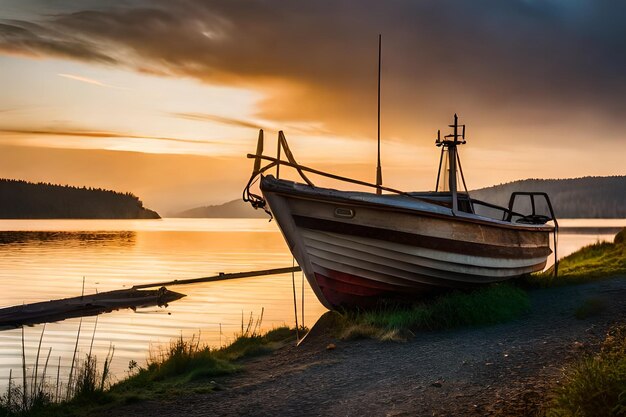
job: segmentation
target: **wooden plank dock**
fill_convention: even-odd
[[[217,275],[205,277],[136,285],[129,289],[117,290],[75,297],[39,302],[3,308],[0,309],[0,330],[49,322],[59,321],[71,318],[96,315],[121,309],[154,306],[164,306],[187,295],[169,290],[165,286],[184,285],[211,282],[296,272],[302,270],[297,266],[291,267],[232,273],[221,273]]]
[[[157,290],[138,290],[134,288],[110,291],[101,293],[47,301],[9,307],[0,309],[0,329],[16,328],[22,326],[64,320],[70,318],[96,315],[126,308],[136,309],[137,307],[162,306],[186,296],[187,295],[168,290],[164,286]]]
[[[199,278],[175,280],[147,284],[136,285],[131,288],[137,289],[152,288],[156,287],[180,285],[185,285],[208,282],[212,282],[244,278],[281,274],[302,271],[298,265],[293,267],[288,267],[271,269],[233,273],[220,273],[217,275]]]

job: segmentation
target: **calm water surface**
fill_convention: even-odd
[[[260,219],[164,219],[160,220],[0,220],[0,307],[80,295],[84,276],[86,293],[124,288],[137,284],[214,275],[219,272],[235,272],[291,266],[292,258],[275,223]],[[264,311],[262,326],[264,330],[285,324],[294,325],[293,295],[291,274],[199,284],[170,288],[188,295],[166,308],[151,308],[119,311],[99,316],[93,350],[102,359],[112,344],[115,348],[112,371],[117,378],[123,377],[131,359],[143,364],[149,352],[179,336],[188,337],[200,334],[202,341],[214,346],[227,343],[240,328],[243,314],[246,323],[251,313],[256,318]],[[576,220],[560,220],[563,231],[559,240],[559,255],[564,256],[587,244],[613,239],[614,228],[626,226],[626,220]],[[71,362],[80,318],[46,324],[40,361],[42,367],[48,351],[52,347],[50,378],[56,378],[56,369],[60,356],[62,375],[67,372]],[[15,376],[21,373],[21,329],[0,331],[0,387],[6,386],[10,368]],[[29,373],[33,366],[43,324],[25,328],[26,355]],[[305,281],[304,286],[305,324],[311,326],[324,311]],[[83,318],[79,347],[83,355],[88,351],[96,321],[95,317]],[[302,274],[296,273],[296,280],[299,316],[301,313]]]

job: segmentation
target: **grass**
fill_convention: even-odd
[[[468,293],[454,293],[442,296],[429,303],[423,303],[408,307],[396,306],[367,311],[347,312],[339,321],[341,337],[348,339],[360,337],[369,337],[381,340],[404,340],[418,330],[431,330],[448,329],[465,326],[480,326],[505,322],[519,317],[530,309],[530,304],[527,292],[510,284],[496,284],[491,286]]]
[[[601,347],[600,352],[592,356],[587,356],[574,365],[567,371],[565,380],[562,386],[555,391],[553,397],[544,414],[549,417],[572,416],[588,417],[619,415],[626,415],[626,326],[622,325],[614,328],[608,333]]]
[[[114,350],[111,346],[106,356],[101,370],[99,369],[96,357],[92,353],[94,338],[97,326],[97,317],[89,350],[83,360],[77,359],[78,347],[82,324],[82,318],[79,325],[68,379],[64,387],[60,380],[60,357],[57,367],[56,385],[51,384],[46,378],[52,347],[48,351],[44,365],[40,373],[40,356],[46,325],[43,326],[31,375],[27,375],[24,335],[24,330],[22,326],[22,384],[13,383],[12,370],[10,372],[8,387],[5,393],[0,396],[0,416],[14,417],[21,416],[43,416],[66,415],[66,413],[57,414],[57,410],[64,408],[60,404],[71,400],[77,402],[87,399],[91,400],[102,395],[109,386],[109,372]]]
[[[128,378],[113,386],[110,391],[111,395],[131,392],[136,395],[147,395],[151,392],[165,392],[171,388],[193,382],[206,381],[211,378],[236,372],[241,369],[241,365],[237,364],[238,360],[266,353],[295,340],[295,330],[287,327],[280,327],[263,334],[257,332],[241,334],[229,345],[216,349],[200,344],[196,338],[186,340],[181,337],[171,342],[169,347],[150,354],[146,367],[138,367],[131,362]]]
[[[101,403],[106,397],[106,391],[109,386],[109,367],[113,354],[111,349],[106,357],[103,365],[100,370],[95,355],[87,354],[83,360],[76,361],[72,379],[68,379],[65,387],[61,387],[58,381],[55,386],[45,381],[45,368],[39,384],[29,386],[23,383],[22,385],[10,384],[5,393],[0,396],[0,416],[13,417],[23,416],[40,417],[73,415],[67,412],[78,404],[89,403]],[[72,404],[68,409],[67,404]]]
[[[271,330],[264,334],[259,333],[260,321],[254,329],[249,326],[229,345],[215,349],[201,344],[196,336],[186,340],[181,337],[171,342],[167,347],[151,353],[145,367],[140,367],[134,362],[129,363],[129,377],[111,387],[107,392],[107,407],[159,397],[165,398],[175,396],[183,391],[188,392],[207,393],[220,388],[211,378],[240,371],[242,367],[238,360],[266,353],[295,340],[295,329],[281,327]],[[80,407],[84,413],[86,407]]]
[[[554,277],[552,268],[541,274],[535,274],[525,280],[530,287],[537,287],[541,288],[583,283],[615,275],[626,274],[626,227],[616,235],[613,242],[599,242],[585,247],[559,261],[559,272],[558,277]]]
[[[83,361],[72,359],[72,377],[67,383],[66,390],[60,389],[59,382],[54,386],[45,383],[45,369],[36,390],[29,385],[25,391],[26,378],[21,386],[10,383],[7,392],[0,396],[0,417],[45,416],[88,416],[96,412],[104,412],[117,406],[157,397],[167,398],[186,392],[207,393],[220,388],[211,378],[236,372],[242,368],[239,360],[269,352],[295,340],[296,330],[281,326],[263,334],[259,332],[262,316],[255,321],[251,317],[246,327],[242,324],[242,330],[231,344],[216,349],[200,343],[199,337],[194,336],[190,339],[176,338],[167,346],[151,351],[145,366],[139,366],[134,360],[129,363],[127,378],[113,385],[109,384],[109,369],[112,351],[107,356],[100,371],[95,356],[89,352]]]

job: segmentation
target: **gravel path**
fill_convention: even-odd
[[[586,351],[593,350],[611,324],[626,319],[626,276],[591,284],[531,292],[532,313],[515,322],[482,328],[418,334],[407,343],[379,342],[370,340],[352,341],[336,341],[322,331],[298,347],[285,347],[269,355],[246,362],[244,373],[216,379],[222,390],[204,394],[191,393],[173,399],[138,403],[113,410],[115,416],[316,416],[437,416],[534,415],[545,400],[548,391],[561,377],[564,366]],[[574,311],[589,298],[600,298],[607,308],[598,315],[582,320],[574,318]],[[325,350],[330,341],[338,346],[333,350]]]

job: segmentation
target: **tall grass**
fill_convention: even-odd
[[[404,306],[391,306],[375,310],[348,312],[340,319],[341,333],[342,338],[371,337],[383,340],[404,340],[416,330],[430,330],[447,329],[465,326],[478,326],[505,322],[519,317],[530,309],[530,304],[527,293],[521,289],[509,284],[498,284],[469,293],[454,293],[442,296],[429,303],[423,303],[408,307]]]
[[[93,336],[89,351],[83,360],[76,359],[80,336],[80,325],[77,334],[74,355],[72,359],[71,369],[66,384],[66,395],[61,399],[59,394],[62,388],[60,378],[61,358],[59,358],[55,385],[48,381],[47,374],[52,348],[49,348],[40,375],[40,356],[46,327],[44,324],[38,343],[35,362],[32,367],[32,372],[30,377],[27,373],[26,352],[24,337],[24,331],[22,327],[22,383],[13,383],[13,373],[10,369],[8,388],[5,393],[0,396],[0,416],[28,416],[49,415],[55,408],[55,404],[71,400],[82,399],[91,400],[95,396],[102,394],[109,387],[110,373],[110,365],[114,351],[111,345],[106,357],[101,371],[98,368],[96,356],[92,354]],[[95,335],[97,320],[93,330]]]
[[[544,415],[551,417],[566,416],[595,417],[599,416],[626,415],[626,325],[621,325],[610,330],[601,347],[600,352],[595,355],[585,357],[574,365],[567,371],[563,385],[555,391],[554,395]]]

